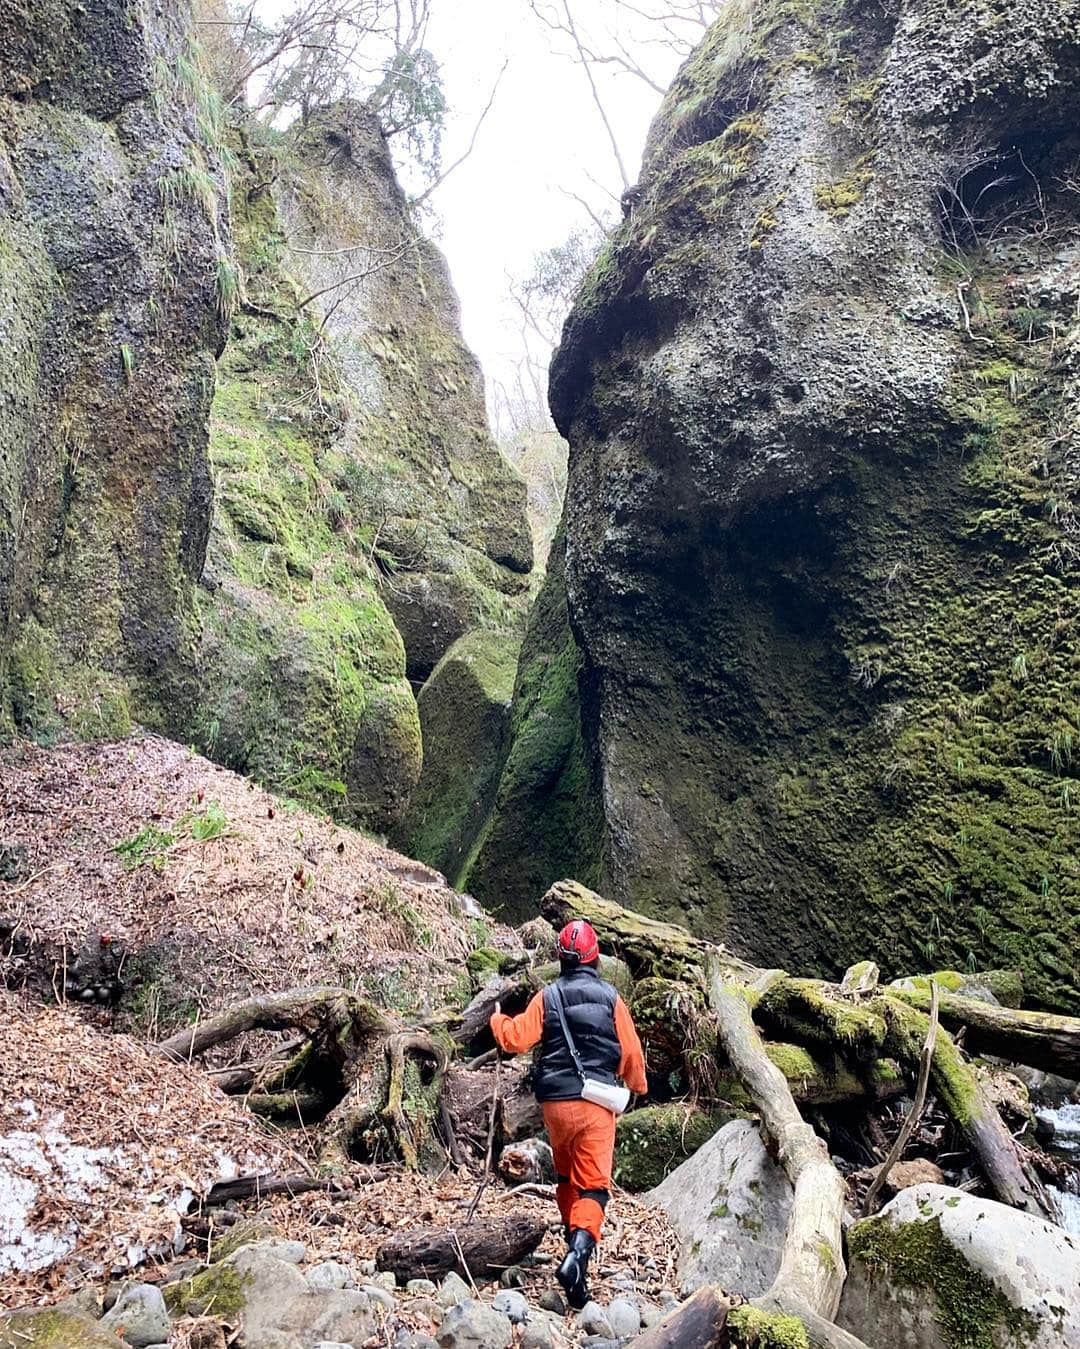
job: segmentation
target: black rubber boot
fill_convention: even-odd
[[[581,1310],[589,1300],[587,1280],[587,1270],[589,1259],[595,1248],[595,1242],[590,1233],[582,1229],[574,1229],[570,1234],[568,1252],[555,1274],[572,1309]]]

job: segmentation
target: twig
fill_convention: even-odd
[[[971,317],[965,298],[965,294],[971,283],[971,277],[957,284],[956,293],[963,312],[966,333],[971,340],[989,345],[994,345],[991,339],[973,333],[971,325]]]
[[[939,1016],[939,992],[937,982],[930,980],[931,998],[930,1022],[926,1039],[921,1056],[915,1097],[911,1108],[885,1160],[880,1167],[863,1203],[864,1215],[873,1212],[873,1204],[885,1181],[890,1170],[900,1157],[923,1112],[936,1040]]]
[[[471,1222],[492,1173],[492,1162],[495,1126],[499,1097],[501,1057],[496,1057],[495,1066],[484,1169],[479,1186],[466,1216],[466,1224]]]

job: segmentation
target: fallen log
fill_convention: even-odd
[[[939,1009],[942,1023],[953,1032],[965,1029],[965,1045],[971,1052],[992,1055],[1064,1077],[1080,1078],[1080,1018],[1002,1007],[939,989]],[[890,988],[889,995],[901,999],[921,1011],[929,1011],[931,997],[927,991]]]
[[[976,1155],[997,1200],[1054,1222],[1056,1210],[1034,1170],[1030,1168],[982,1085],[950,1036],[942,1031],[935,1039],[931,1061],[931,1084],[940,1101],[961,1130]],[[888,995],[882,1000],[888,1025],[887,1047],[915,1070],[929,1033],[930,1017],[905,1002]]]
[[[707,1286],[700,1289],[656,1324],[632,1341],[632,1349],[724,1349],[733,1343],[726,1330],[730,1304],[716,1288]]]
[[[709,969],[709,999],[717,1018],[721,1042],[732,1065],[760,1110],[762,1129],[794,1187],[793,1203],[778,1273],[766,1296],[769,1303],[798,1316],[807,1309],[832,1322],[838,1307],[845,1276],[841,1224],[845,1195],[844,1181],[830,1160],[824,1143],[800,1115],[783,1074],[768,1058],[743,991],[726,985],[718,963]]]
[[[555,883],[541,899],[541,914],[558,929],[573,918],[587,919],[596,930],[602,945],[626,961],[635,977],[654,974],[673,979],[688,978],[699,980],[709,957],[718,957],[729,974],[752,978],[762,973],[759,969],[737,958],[723,946],[711,944],[695,937],[684,927],[652,919],[621,906],[574,881],[565,880]]]
[[[494,1043],[489,1030],[490,1019],[497,1003],[502,1004],[502,1010],[513,1015],[522,1011],[538,985],[531,976],[503,977],[494,974],[464,1009],[450,1028],[451,1037],[460,1047],[470,1046],[483,1035],[489,1045]]]
[[[413,1278],[440,1279],[452,1270],[475,1279],[497,1277],[505,1269],[519,1262],[538,1247],[547,1230],[547,1219],[520,1213],[504,1217],[483,1219],[455,1228],[423,1227],[396,1234],[383,1243],[375,1253],[378,1270],[392,1272],[400,1285]]]

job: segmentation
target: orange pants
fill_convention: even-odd
[[[562,1219],[569,1229],[585,1229],[599,1243],[604,1212],[609,1196],[614,1149],[616,1117],[612,1112],[594,1103],[577,1099],[542,1103],[542,1113],[553,1151],[557,1181],[556,1199]]]

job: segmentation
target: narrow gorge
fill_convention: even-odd
[[[1080,1349],[1080,0],[498,0],[303,0],[294,7],[220,0],[0,0],[0,1308],[0,1349],[726,1349]],[[571,1310],[551,1282],[562,1248],[553,1156],[525,1062],[499,1057],[488,1020],[521,1010],[558,972],[556,930],[587,920],[643,1041],[649,1090],[616,1122],[614,1193],[586,1310]],[[560,178],[536,198],[589,217],[535,258],[527,281],[497,271],[538,235],[504,153],[541,71],[552,103],[530,115],[555,146]],[[604,80],[643,78],[654,110],[634,184],[582,197],[574,175],[594,150],[558,72],[583,82],[598,138],[615,149],[640,112]],[[478,193],[445,190],[488,135],[502,148]],[[464,133],[452,105],[482,83],[461,52],[503,63]],[[502,285],[508,355],[467,343]],[[518,222],[478,273],[483,246],[485,214]],[[552,348],[541,303],[565,322]]]

